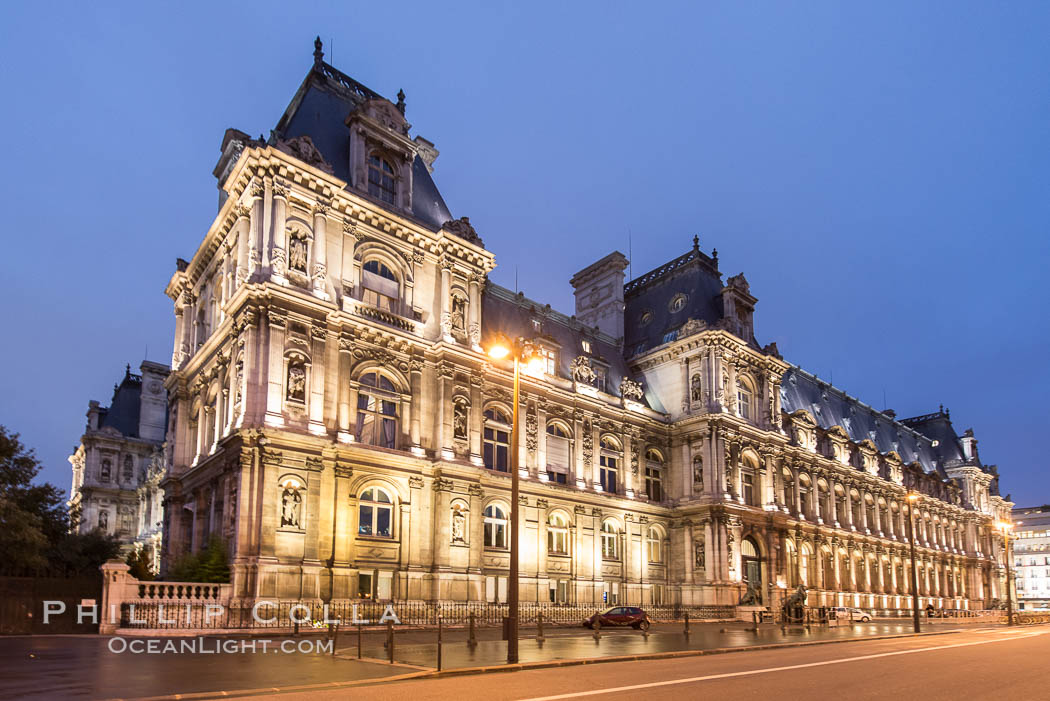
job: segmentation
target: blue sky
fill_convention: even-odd
[[[88,399],[107,402],[126,362],[170,361],[174,316],[163,290],[178,256],[190,258],[215,214],[217,191],[211,173],[226,126],[268,135],[310,66],[313,36],[321,34],[332,63],[388,98],[404,88],[412,130],[438,145],[435,179],[455,216],[469,216],[500,264],[492,279],[543,300],[572,313],[571,274],[614,249],[630,252],[635,276],[686,251],[696,233],[705,251],[717,247],[724,274],[745,273],[757,298],[756,334],[761,342],[776,341],[785,357],[872,405],[909,416],[949,407],[957,430],[974,427],[984,461],[1000,465],[1003,487],[1021,506],[1050,502],[1045,466],[1050,365],[1046,362],[1050,192],[1050,95],[1046,80],[1050,3],[657,3],[125,3],[10,3],[0,10],[0,127],[6,135],[0,193],[7,222],[0,273],[5,340],[0,346],[0,422],[21,433],[46,464],[44,477],[68,488],[70,452],[83,429]]]

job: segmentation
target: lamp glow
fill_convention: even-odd
[[[496,344],[489,349],[488,353],[489,357],[497,360],[505,358],[510,354],[510,350],[504,345],[500,344]]]

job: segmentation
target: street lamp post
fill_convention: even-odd
[[[918,588],[916,563],[914,522],[914,508],[919,499],[919,494],[915,492],[909,492],[906,497],[909,503],[908,522],[908,537],[910,545],[911,575],[911,585],[913,604],[913,625],[915,634],[920,632],[920,621]]]
[[[1012,590],[1011,582],[1012,564],[1012,559],[1010,549],[1010,531],[1014,526],[1008,522],[1000,521],[996,525],[1002,533],[1004,538],[1005,552],[1007,600],[1007,608],[1008,626],[1014,626],[1014,616]]]
[[[519,428],[520,370],[521,360],[531,360],[531,348],[519,340],[515,342],[500,342],[489,349],[488,354],[495,359],[501,359],[512,354],[513,366],[513,395],[511,444],[509,466],[511,477],[510,540],[510,552],[508,594],[507,664],[514,664],[518,662],[519,606],[519,497],[520,487],[519,462]]]

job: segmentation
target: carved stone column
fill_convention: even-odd
[[[480,340],[481,336],[481,297],[480,290],[485,278],[484,273],[472,273],[469,279],[469,320],[467,328],[469,340],[471,345],[474,350],[481,352]]]
[[[451,277],[452,261],[447,258],[442,258],[440,262],[441,274],[440,300],[441,306],[441,313],[440,320],[441,330],[440,334],[442,339],[448,342],[453,342],[450,301],[451,287]]]
[[[324,394],[326,365],[325,364],[327,340],[328,335],[326,327],[316,326],[310,329],[311,343],[311,361],[308,414],[309,418],[309,430],[316,435],[326,435],[327,431],[324,421]]]
[[[438,400],[437,423],[437,438],[436,447],[439,457],[451,456],[453,451],[451,445],[453,434],[451,425],[452,413],[448,409],[447,405],[451,403],[452,395],[452,381],[454,377],[454,370],[451,365],[442,362],[438,369]]]
[[[423,360],[413,358],[410,362],[410,384],[411,400],[414,405],[410,425],[410,439],[412,452],[419,454],[424,453],[421,444],[421,421],[423,410],[422,375],[423,369]]]
[[[288,189],[278,181],[274,181],[272,186],[273,200],[273,232],[272,247],[270,252],[271,270],[271,279],[278,284],[287,284],[286,272],[287,268],[287,250],[285,233]]]
[[[351,432],[352,408],[350,401],[350,378],[353,346],[353,339],[348,336],[341,336],[339,340],[339,355],[337,379],[338,383],[337,406],[337,439],[341,442],[348,443],[353,441]]]
[[[264,209],[265,187],[263,183],[257,179],[251,183],[248,189],[249,194],[247,200],[250,211],[250,218],[248,238],[248,263],[246,279],[251,280],[259,270],[262,264],[261,260],[264,235]]]
[[[236,253],[234,289],[239,288],[249,277],[249,256],[251,228],[250,221],[252,207],[239,204],[234,207],[234,211],[237,218],[234,227],[237,239],[236,248]]]
[[[327,215],[329,208],[328,204],[320,202],[314,206],[314,220],[311,273],[314,296],[324,300],[330,299],[326,290],[327,280]]]
[[[283,354],[286,326],[286,316],[270,308],[267,314],[269,335],[266,381],[267,393],[264,422],[269,425],[278,426],[283,425],[284,358]]]

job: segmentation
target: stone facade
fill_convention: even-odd
[[[809,586],[809,603],[907,607],[906,490],[922,492],[916,513],[924,605],[979,608],[997,597],[1004,563],[989,524],[1010,511],[998,494],[996,472],[965,451],[945,412],[904,421],[873,409],[783,360],[775,346],[756,343],[752,318],[756,301],[743,274],[722,280],[717,257],[698,248],[625,285],[626,258],[615,252],[573,276],[578,311],[574,318],[486,281],[496,262],[467,218],[452,219],[430,176],[437,150],[423,138],[409,139],[403,99],[393,104],[325,63],[318,43],[314,65],[267,143],[229,129],[217,169],[220,210],[192,261],[181,261],[167,288],[177,319],[170,394],[168,474],[165,480],[165,562],[220,536],[230,547],[234,598],[505,600],[508,568],[509,450],[517,450],[521,467],[521,597],[523,601],[733,604],[744,598],[774,606],[790,587]],[[525,339],[536,352],[522,379],[519,443],[510,446],[512,366],[482,353],[500,336]]]
[[[1013,510],[1015,529],[1012,542],[1015,592],[1018,611],[1050,610],[1050,506],[1045,505],[1040,507],[1017,508]]]
[[[156,568],[159,564],[164,495],[159,485],[167,470],[163,450],[166,428],[167,397],[164,384],[170,371],[168,366],[143,360],[139,375],[131,374],[129,365],[122,380],[115,388],[110,407],[103,407],[96,401],[90,401],[85,432],[74,453],[69,457],[73,475],[69,505],[76,518],[76,527],[79,532],[89,532],[96,529],[116,535],[127,549],[147,548]]]

